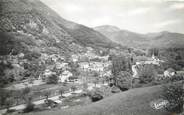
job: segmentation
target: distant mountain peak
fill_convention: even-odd
[[[121,29],[115,26],[109,25],[101,25],[103,26],[98,26],[93,29],[98,30],[104,30],[110,32],[116,32],[121,30]]]

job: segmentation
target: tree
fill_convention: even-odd
[[[116,76],[122,71],[130,71],[131,69],[131,63],[130,65],[131,61],[129,57],[121,56],[123,55],[119,56],[116,56],[112,57],[112,73],[115,77]]]
[[[5,71],[8,69],[12,69],[13,67],[10,62],[6,61],[7,63],[5,63],[2,61],[0,63],[0,87],[4,87],[4,85],[10,82],[10,80],[11,82],[13,77],[12,76],[8,76],[7,78]],[[6,60],[2,59],[3,60],[5,61]],[[0,60],[1,60],[1,59],[0,58]]]
[[[25,71],[24,72],[24,68],[20,67],[15,67],[12,69],[7,69],[3,72],[5,73],[5,77],[9,80],[14,81],[15,80],[19,81],[24,77],[22,76]]]
[[[22,91],[22,94],[21,92],[23,100],[24,100],[26,103],[29,97],[30,92],[31,94],[31,89],[29,87],[25,87]]]
[[[51,91],[47,91],[49,90],[43,92],[44,97],[45,95],[45,100],[48,100],[48,98],[51,94]]]
[[[96,85],[99,81],[99,73],[95,72],[93,72],[93,76],[94,78],[93,82],[95,85],[96,88]]]
[[[160,57],[164,59],[165,60],[164,65],[163,63],[165,69],[169,68],[170,67],[178,71],[179,70],[181,70],[184,66],[183,59],[184,61],[184,50],[183,50],[184,48],[166,48],[168,49],[163,49],[159,51],[160,53],[159,52]]]
[[[24,58],[29,60],[30,61],[37,59],[42,55],[40,53],[36,51],[31,51],[33,52],[27,52],[24,57]]]
[[[13,97],[9,96],[10,97],[7,97],[5,101],[6,101],[5,104],[7,111],[8,113],[9,111],[9,109],[12,104],[13,104],[13,99],[14,101]]]
[[[8,55],[12,52],[13,55],[16,55],[20,52],[22,52],[26,50],[27,48],[24,47],[16,38],[9,34],[7,34],[4,32],[0,32],[0,39],[1,37],[0,42],[0,55],[3,56]]]
[[[17,90],[12,92],[14,93],[12,94],[14,98],[14,102],[15,100],[16,105],[19,105],[21,101],[19,101],[23,99],[19,98],[22,96],[21,91],[22,90]]]
[[[49,75],[46,79],[46,83],[49,84],[57,84],[59,79],[57,75],[53,74],[51,75]]]
[[[78,88],[74,85],[71,86],[71,91],[73,92]]]
[[[63,87],[62,86],[59,90],[60,96],[59,98],[63,98],[63,94],[65,93],[66,89]]]
[[[24,110],[23,110],[25,113],[33,111],[35,106],[32,102],[32,97],[29,97],[26,103],[26,106]]]
[[[83,90],[86,91],[87,91],[88,87],[88,84],[86,83],[81,84],[83,85]]]
[[[41,73],[42,72],[44,71],[46,67],[44,66],[46,65],[42,64],[40,65],[41,60],[37,59],[34,60],[28,62],[31,62],[29,63],[24,63],[24,68],[26,71],[24,73],[24,77],[34,77],[34,78],[38,77]]]
[[[80,73],[78,69],[79,65],[78,63],[71,62],[69,63],[70,69],[70,70],[73,74],[75,76],[79,76]]]
[[[175,113],[181,113],[183,111],[184,99],[184,88],[183,83],[172,83],[168,85],[164,85],[163,88],[163,93],[162,95],[164,99],[168,100],[169,103],[167,107],[166,108],[167,111]]]
[[[160,53],[158,48],[150,48],[149,50],[148,48],[147,55],[149,56],[156,55],[154,56],[159,56],[159,52]]]
[[[1,106],[5,106],[8,112],[10,107],[13,103],[13,97],[11,92],[13,91],[10,91],[3,89],[0,88],[0,104]]]
[[[131,88],[131,74],[129,72],[125,71],[121,71],[115,78],[114,76],[115,84],[115,85],[121,89],[122,91],[129,90],[127,89]]]
[[[153,81],[157,75],[157,73],[156,73],[154,65],[148,64],[144,64],[146,65],[142,65],[138,66],[138,75],[141,83],[149,83]]]

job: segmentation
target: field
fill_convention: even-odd
[[[137,88],[121,93],[116,94],[101,101],[91,104],[87,106],[79,106],[62,110],[63,109],[59,110],[40,112],[30,113],[29,115],[73,115],[168,115],[165,110],[157,110],[153,109],[150,105],[151,102],[155,100],[160,99],[161,94],[162,90],[160,85],[158,86],[149,87],[143,88]]]

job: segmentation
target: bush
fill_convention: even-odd
[[[103,97],[103,96],[97,93],[94,94],[90,97],[93,103],[94,102],[98,101],[104,98]]]
[[[53,74],[49,76],[46,78],[46,83],[49,84],[57,84],[59,79],[57,75]]]
[[[47,107],[49,107],[53,108],[57,107],[58,103],[52,100],[49,99],[44,101]]]
[[[31,52],[27,52],[24,57],[26,59],[30,60],[31,61],[35,59],[38,59],[41,55],[41,54],[35,51]]]
[[[176,75],[169,77],[157,76],[161,78],[158,79],[154,81],[159,84],[170,83],[184,80],[184,75],[179,73],[176,74]]]
[[[88,96],[89,96],[92,102],[95,102],[100,100],[103,99],[102,92],[100,90],[96,89],[90,92],[88,92]]]
[[[184,97],[184,88],[182,83],[171,83],[171,84],[163,86],[163,95],[162,93],[163,98],[169,101],[169,105],[166,108],[167,111],[177,113],[181,113],[183,111]]]
[[[122,91],[118,88],[119,87],[113,86],[111,90],[112,93],[118,93]]]
[[[182,74],[177,74],[173,76],[170,78],[170,81],[174,82],[184,80],[184,75]]]

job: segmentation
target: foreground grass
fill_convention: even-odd
[[[150,105],[150,102],[160,98],[162,90],[161,86],[152,86],[154,87],[139,88],[133,89],[122,93],[116,94],[105,99],[101,101],[91,104],[87,106],[81,106],[65,109],[50,111],[38,112],[30,113],[27,115],[170,115],[163,110],[157,110],[153,109]]]

